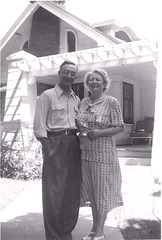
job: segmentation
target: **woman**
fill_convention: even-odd
[[[104,225],[107,215],[110,210],[123,204],[121,193],[121,174],[117,154],[115,141],[113,136],[118,133],[123,131],[124,125],[121,111],[119,103],[116,98],[104,94],[110,85],[110,80],[106,72],[102,69],[95,69],[95,70],[86,74],[84,83],[87,88],[91,92],[91,96],[83,99],[81,102],[79,111],[76,120],[80,133],[80,142],[82,166],[82,182],[81,205],[85,204],[89,200],[91,203],[92,212],[93,218],[93,226],[91,231],[87,236],[83,237],[83,240],[104,240]]]

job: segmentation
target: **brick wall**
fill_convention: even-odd
[[[60,52],[60,19],[44,9],[40,7],[33,16],[33,21],[31,31],[31,35],[29,47],[29,52],[34,55],[38,57],[57,54]]]

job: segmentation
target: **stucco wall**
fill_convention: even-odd
[[[110,88],[108,92],[111,95],[119,100],[121,107],[122,111],[123,109],[123,89],[122,91],[123,87],[123,80],[120,76],[116,75],[112,75],[112,77],[110,74],[111,81]]]
[[[121,78],[120,76],[116,75],[110,75],[111,80],[111,84],[109,89],[107,93],[107,94],[112,96],[118,99],[120,103],[121,109],[123,112],[123,81],[125,81],[131,83],[133,83],[130,80]],[[123,132],[116,135],[115,136],[116,144],[119,145],[125,145],[130,144],[130,133],[132,132],[133,124],[125,124],[125,126]]]
[[[144,120],[145,116],[150,117],[154,117],[155,105],[155,100],[156,94],[155,96],[156,90],[156,82],[145,82],[139,81],[141,82],[134,82],[134,118],[133,120],[134,124],[134,128],[136,123],[138,120]]]
[[[150,117],[154,117],[155,105],[155,100],[156,86],[156,82],[142,82],[141,100],[141,117],[143,120],[145,116]]]

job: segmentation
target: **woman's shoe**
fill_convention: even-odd
[[[81,239],[83,240],[93,240],[94,238],[95,232],[91,232],[86,236]]]
[[[105,236],[103,235],[99,237],[94,237],[93,240],[105,240]]]

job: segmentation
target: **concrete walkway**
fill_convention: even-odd
[[[2,232],[1,233],[2,237],[1,240],[45,240],[42,213],[41,190],[41,181],[34,181],[33,186],[27,189],[18,196],[15,201],[10,204],[2,211],[1,216],[1,228]],[[122,200],[129,200],[136,195],[141,195],[141,200],[140,198],[139,205],[143,201],[145,201],[143,193],[145,188],[148,192],[152,187],[152,178],[151,174],[150,167],[138,166],[126,166],[123,164],[121,164],[122,175],[123,179],[123,191],[129,193],[127,194],[131,196]],[[83,236],[87,235],[91,229],[92,223],[91,210],[88,206],[83,208],[80,208],[80,212],[78,222],[73,232],[73,240],[81,240]],[[105,230],[106,240],[123,240],[123,237],[117,226],[117,223],[112,213],[109,213],[107,219],[105,226]],[[136,202],[134,207],[137,207],[138,203]],[[125,201],[126,204],[131,204],[128,202]]]
[[[1,240],[45,240],[42,213],[41,190],[41,181],[33,181],[33,186],[27,189],[18,196],[15,201],[10,204],[2,211],[1,216]],[[84,236],[91,230],[92,222],[91,212],[91,208],[87,207],[82,207],[84,208],[80,208],[79,220],[73,233],[73,240],[80,240]],[[122,235],[119,230],[115,219],[112,214],[109,214],[105,226],[105,231],[106,239],[124,240],[123,239]]]

